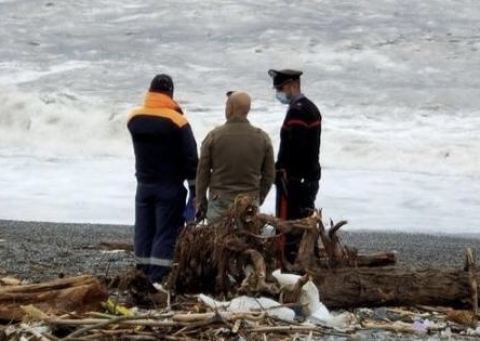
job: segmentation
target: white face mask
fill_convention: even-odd
[[[276,93],[276,97],[279,102],[283,104],[289,104],[290,102],[290,100],[284,92],[278,91]]]

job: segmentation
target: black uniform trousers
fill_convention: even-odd
[[[319,181],[306,181],[303,179],[279,179],[276,184],[276,216],[284,220],[291,220],[304,218],[310,215],[315,207],[315,201],[319,188]],[[299,245],[303,235],[302,233],[287,233],[279,242],[279,249],[283,251],[286,260],[290,263],[294,263],[298,250]]]

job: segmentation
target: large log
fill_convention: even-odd
[[[319,289],[321,300],[330,309],[343,308],[385,306],[407,306],[424,305],[445,306],[459,308],[471,308],[472,291],[470,285],[469,273],[460,269],[440,269],[434,268],[430,269],[383,267],[375,268],[343,268],[312,274],[313,280]]]
[[[106,287],[101,284],[98,279],[92,276],[85,275],[76,277],[60,279],[36,284],[0,287],[0,320],[20,320],[24,317],[25,312],[22,306],[34,305],[38,309],[47,314],[53,314],[57,315],[74,312],[80,313],[97,310],[101,308],[101,302],[107,301],[108,295]]]

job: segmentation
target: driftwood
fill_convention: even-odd
[[[200,307],[196,298],[190,296],[188,300],[180,303],[175,310],[161,311],[156,309],[152,314],[143,312],[138,315],[126,308],[128,314],[116,315],[112,312],[106,313],[65,314],[60,316],[48,315],[36,310],[27,323],[0,325],[0,340],[29,340],[34,341],[57,340],[170,340],[236,340],[241,339],[278,341],[296,339],[336,339],[348,340],[359,339],[426,339],[478,339],[476,316],[469,312],[444,308],[424,306],[407,310],[403,308],[355,309],[336,316],[344,316],[336,328],[319,325],[299,324],[294,321],[283,321],[270,315],[271,310],[256,309],[239,312],[231,312],[220,308]]]
[[[327,230],[323,225],[321,211],[313,211],[311,216],[302,219],[285,221],[271,215],[258,213],[250,197],[238,197],[232,209],[218,222],[208,225],[189,225],[182,232],[177,242],[174,258],[174,268],[168,282],[168,286],[178,293],[193,292],[211,292],[232,296],[239,292],[248,293],[267,292],[273,294],[279,293],[273,279],[268,276],[282,263],[285,271],[300,274],[314,272],[320,269],[330,269],[365,265],[370,266],[395,264],[397,255],[393,252],[384,252],[371,255],[359,255],[357,249],[342,245],[336,232],[346,224],[345,220],[333,225]],[[292,265],[278,250],[278,240],[286,233],[294,233],[303,234],[296,259]],[[265,234],[265,228],[275,228],[275,234]]]
[[[0,320],[21,320],[25,315],[24,307],[31,305],[47,314],[57,315],[74,312],[80,313],[97,310],[101,307],[101,303],[107,299],[108,295],[106,288],[94,276],[80,276],[55,280],[36,284],[0,287]]]
[[[459,308],[472,307],[471,302],[472,295],[470,283],[469,273],[459,269],[426,269],[386,267],[375,268],[342,268],[331,271],[318,272],[312,275],[315,283],[319,289],[322,302],[331,309],[340,308],[382,306],[407,306],[424,305],[445,306]]]
[[[259,214],[247,199],[240,199],[224,219],[214,225],[188,226],[182,233],[175,251],[175,265],[166,285],[175,292],[169,292],[152,285],[148,277],[133,269],[129,275],[110,281],[104,279],[110,288],[115,288],[115,298],[107,298],[106,288],[90,275],[31,285],[19,285],[14,279],[4,278],[3,285],[14,285],[0,289],[0,316],[8,325],[0,329],[0,339],[71,340],[123,339],[127,340],[190,339],[217,339],[282,340],[294,338],[365,338],[369,329],[375,330],[375,337],[382,331],[408,333],[441,337],[442,333],[478,336],[477,324],[478,296],[478,277],[472,252],[468,249],[464,269],[410,269],[379,265],[396,263],[396,255],[392,251],[369,255],[361,255],[356,248],[343,246],[337,232],[347,222],[331,223],[328,230],[321,223],[321,211],[314,211],[310,217],[294,221],[282,221],[272,216]],[[330,309],[349,308],[349,311],[332,317],[332,325],[299,325],[294,321],[286,321],[273,317],[262,309],[234,312],[200,304],[195,296],[178,294],[196,292],[221,294],[225,296],[269,294],[277,297],[284,307],[299,307],[299,296],[312,279],[320,290],[320,299]],[[270,274],[278,265],[281,256],[277,251],[277,238],[290,231],[303,235],[298,254],[293,264],[285,264],[289,271],[302,274],[293,286],[281,287]],[[138,315],[121,293],[127,293],[136,300],[156,310],[151,314],[142,312]],[[20,320],[25,314],[37,326],[42,323],[42,331],[30,327],[27,322],[14,325],[10,321]],[[103,243],[102,247],[132,249],[128,243]],[[262,233],[267,226],[275,226],[275,234]],[[412,306],[414,311],[384,306]],[[471,311],[439,307],[448,306],[458,308],[469,307]],[[174,305],[170,304],[170,294],[174,294]],[[388,339],[391,334],[380,334],[382,338]],[[302,309],[303,317],[310,315]]]
[[[314,211],[310,217],[298,220],[284,221],[270,215],[259,214],[247,197],[238,197],[234,206],[220,222],[208,225],[190,226],[184,229],[177,243],[174,259],[174,268],[166,286],[178,293],[194,293],[198,292],[220,294],[224,297],[232,297],[241,293],[279,295],[280,289],[270,273],[278,267],[280,259],[288,272],[309,275],[319,289],[322,302],[329,308],[352,308],[357,307],[431,305],[470,308],[476,313],[478,308],[477,279],[473,257],[467,257],[466,269],[408,269],[395,267],[396,257],[395,252],[382,252],[371,255],[359,255],[357,249],[342,245],[337,232],[347,222],[331,223],[328,230],[322,224],[321,211]],[[293,231],[304,234],[294,264],[285,263],[285,259],[281,258],[276,249],[277,240],[281,235]],[[269,236],[261,235],[265,226],[274,226],[276,233]]]

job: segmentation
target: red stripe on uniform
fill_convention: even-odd
[[[288,205],[288,203],[285,197],[282,194],[280,202],[279,214],[279,218],[286,220],[287,220],[287,215],[288,209],[287,211]]]
[[[306,123],[305,121],[299,120],[291,120],[287,122],[286,123],[286,124],[281,128],[289,130],[291,126],[295,125],[304,127],[308,129],[313,128],[320,126],[321,126],[321,121],[316,121],[310,124]]]
[[[280,235],[277,240],[277,262],[279,263],[276,265],[283,269],[283,265],[282,261],[284,253],[285,247],[286,238],[285,235]],[[282,220],[287,220],[288,204],[287,200],[286,200],[285,196],[282,195],[280,200],[279,211],[279,218],[284,219]]]

